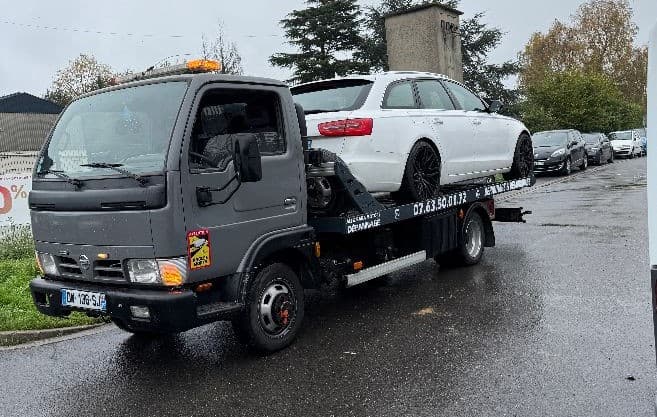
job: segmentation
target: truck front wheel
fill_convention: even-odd
[[[240,317],[233,321],[233,327],[240,340],[258,350],[266,352],[273,352],[284,348],[291,344],[297,334],[303,320],[304,312],[304,300],[303,289],[296,274],[287,265],[280,263],[273,263],[260,270],[250,286],[247,296],[246,308]]]

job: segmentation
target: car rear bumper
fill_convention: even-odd
[[[241,311],[242,305],[238,303],[223,302],[219,303],[202,303],[196,293],[191,290],[157,290],[126,288],[118,288],[71,282],[55,281],[37,278],[30,282],[30,288],[35,306],[41,313],[51,316],[66,316],[73,311],[79,311],[86,312],[91,315],[102,315],[117,319],[129,324],[133,328],[146,330],[168,332],[180,332],[214,321],[226,319]],[[62,305],[61,296],[63,289],[98,292],[105,294],[106,310],[102,312],[73,308]],[[130,306],[147,307],[150,315],[147,319],[133,317]]]

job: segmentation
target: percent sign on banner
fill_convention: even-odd
[[[4,225],[8,223],[21,224],[29,224],[29,218],[28,195],[31,188],[31,175],[27,174],[0,175],[0,225]]]

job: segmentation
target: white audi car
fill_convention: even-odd
[[[322,148],[335,153],[347,163],[355,177],[372,193],[392,193],[404,199],[420,201],[437,195],[440,186],[500,174],[513,179],[529,176],[533,169],[533,150],[530,133],[523,123],[497,113],[502,106],[498,100],[488,105],[462,84],[437,74],[414,72],[387,72],[382,74],[352,76],[303,84],[292,88],[295,101],[303,107],[306,114],[308,134],[314,148]]]

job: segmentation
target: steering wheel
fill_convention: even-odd
[[[211,159],[199,153],[198,153],[191,151],[190,150],[189,155],[199,160],[203,161],[207,163],[212,167],[215,167],[215,162]]]

